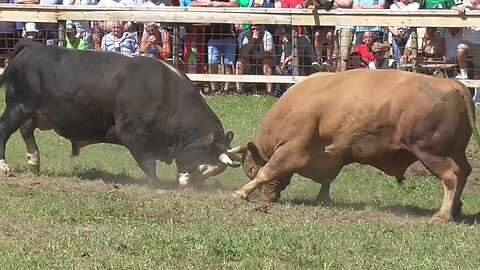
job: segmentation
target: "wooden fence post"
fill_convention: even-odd
[[[297,26],[293,26],[292,29],[292,57],[293,55],[292,64],[292,75],[295,76],[299,76],[300,72],[299,71],[299,65],[298,46],[298,39],[299,37],[298,32],[298,28]]]

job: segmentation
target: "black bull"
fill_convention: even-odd
[[[230,144],[233,137],[232,131],[225,134],[221,123],[215,114],[193,87],[191,82],[184,73],[164,62],[144,57],[128,57],[115,53],[70,50],[53,46],[46,46],[36,43],[24,42],[17,46],[13,58],[0,79],[0,86],[6,85],[6,109],[0,120],[0,171],[7,174],[11,171],[5,161],[5,145],[12,133],[19,129],[26,144],[30,166],[39,169],[39,154],[33,131],[37,127],[43,130],[52,128],[60,135],[72,141],[72,151],[78,153],[78,147],[88,144],[99,143],[111,143],[125,146],[130,152],[152,184],[158,179],[156,175],[156,159],[170,164],[175,159],[181,185],[200,183],[209,177],[223,172],[228,165],[235,166],[230,157]]]

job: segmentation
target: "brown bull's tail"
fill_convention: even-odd
[[[480,136],[477,130],[475,119],[475,108],[472,97],[467,87],[465,86],[461,83],[457,81],[456,82],[461,85],[460,86],[455,88],[461,93],[464,98],[466,103],[467,111],[471,129],[472,129],[472,133],[477,143],[479,148],[480,148]]]

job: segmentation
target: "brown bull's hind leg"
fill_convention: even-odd
[[[256,188],[276,180],[277,179],[282,179],[295,172],[306,164],[309,158],[304,154],[297,150],[302,148],[294,145],[289,146],[285,145],[278,149],[264,167],[260,169],[256,177],[238,190],[234,192],[234,196],[246,199],[250,193],[254,191]]]
[[[461,201],[461,195],[466,184],[468,176],[469,176],[472,170],[472,168],[467,159],[464,152],[460,152],[457,156],[454,157],[455,162],[456,162],[460,169],[460,173],[458,176],[457,187],[455,191],[454,199],[454,203],[452,209],[452,214],[455,218],[455,216],[459,216],[461,213],[462,202]]]
[[[315,201],[320,204],[324,205],[328,205],[331,203],[330,192],[330,186],[333,179],[329,181],[325,181],[325,182],[321,184],[321,187],[319,192],[317,196]]]
[[[436,156],[426,153],[416,153],[419,158],[428,170],[442,181],[444,189],[444,198],[442,206],[438,212],[433,216],[432,221],[451,221],[453,217],[460,214],[461,210],[461,203],[460,198],[468,176],[471,170],[471,168],[463,153],[463,157],[455,157],[455,160],[449,157],[442,157]]]

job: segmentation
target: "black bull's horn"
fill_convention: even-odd
[[[220,161],[225,164],[232,167],[238,167],[242,164],[238,163],[235,163],[226,153],[222,153],[219,157],[219,161]]]
[[[234,167],[238,167],[242,164],[234,161],[239,161],[240,163],[242,159],[242,155],[244,148],[240,146],[237,146],[237,147],[227,150],[227,153],[223,153],[219,156],[219,160],[223,163],[229,166]],[[230,157],[231,155],[232,157],[232,158]],[[233,161],[232,159],[233,157]]]

